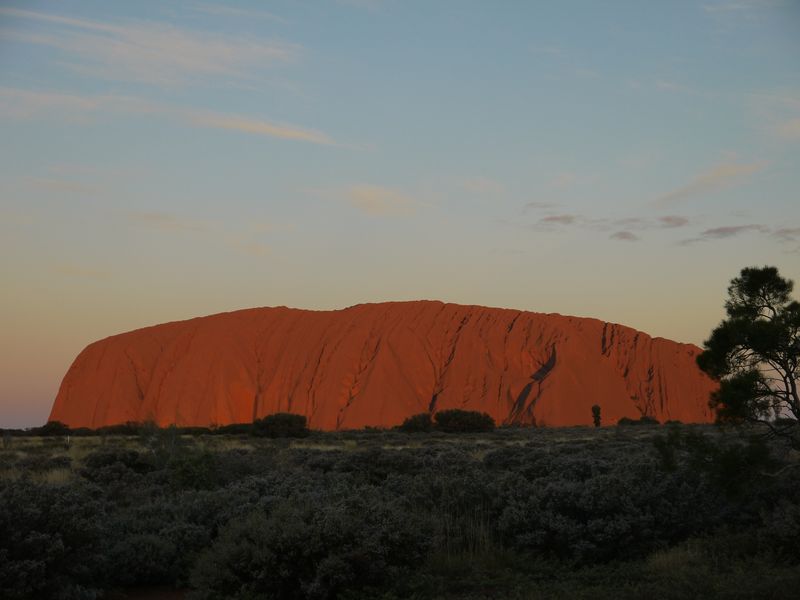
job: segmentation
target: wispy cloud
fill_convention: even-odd
[[[632,232],[625,230],[622,231],[618,231],[610,235],[610,239],[621,241],[626,241],[630,242],[633,241],[637,241],[641,238]]]
[[[291,61],[299,52],[298,46],[275,41],[267,42],[260,39],[247,39],[185,29],[158,22],[131,20],[109,23],[54,14],[0,6],[0,15],[9,19],[25,20],[50,25],[46,30],[4,29],[0,34],[5,39],[50,47],[59,51],[61,60],[74,61],[67,65],[80,72],[108,79],[152,84],[167,85],[192,83],[208,76],[242,79],[250,78],[254,72],[274,63]]]
[[[596,217],[578,214],[567,213],[563,214],[553,214],[542,217],[535,223],[534,228],[541,231],[562,231],[574,228],[599,232],[610,232],[609,239],[624,241],[637,241],[642,238],[637,232],[662,229],[675,229],[687,226],[690,222],[688,218],[676,215],[669,215],[656,218],[635,216],[620,218]]]
[[[679,216],[669,215],[671,216],[662,216],[657,219],[661,227],[666,228],[676,228],[685,226],[689,224],[689,219],[685,217]]]
[[[0,87],[0,118],[15,119],[45,118],[56,115],[81,122],[86,122],[106,114],[150,115],[170,118],[192,126],[228,130],[269,137],[326,145],[339,145],[330,136],[323,132],[282,123],[277,123],[253,117],[220,113],[187,107],[182,107],[160,104],[134,97],[108,95],[86,96],[74,95],[57,92],[42,92]]]
[[[703,231],[696,237],[686,239],[679,242],[683,245],[692,244],[698,242],[726,239],[736,237],[743,234],[756,232],[757,233],[770,233],[770,228],[760,224],[746,224],[744,225],[714,227]]]
[[[348,191],[347,196],[350,204],[365,214],[376,216],[405,216],[415,213],[420,203],[412,198],[396,190],[379,186],[362,184],[351,187]]]
[[[722,163],[695,176],[690,182],[663,195],[656,199],[655,204],[663,206],[680,202],[694,196],[715,192],[743,181],[746,177],[763,169],[767,163],[762,161],[753,163]]]
[[[559,215],[552,215],[544,217],[538,223],[548,225],[548,224],[565,225],[570,225],[574,224],[579,220],[578,216],[570,214],[563,214]]]
[[[191,123],[204,127],[232,130],[257,135],[309,142],[322,145],[335,145],[334,141],[325,133],[318,131],[302,129],[292,125],[273,123],[246,117],[206,112],[199,112],[189,111],[184,115]]]
[[[800,240],[800,227],[796,227],[792,228],[778,228],[772,233],[777,237],[785,241],[793,241]]]

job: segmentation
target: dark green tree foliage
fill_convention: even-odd
[[[429,525],[396,501],[381,498],[370,488],[353,490],[344,497],[328,497],[323,500],[299,497],[277,504],[270,515],[255,511],[242,518],[233,520],[222,532],[216,543],[199,561],[191,578],[200,598],[328,599],[336,597],[338,592],[382,585],[396,580],[421,561],[431,545],[432,535]]]
[[[492,431],[495,427],[495,423],[491,416],[485,413],[474,411],[467,411],[459,409],[449,409],[435,413],[435,425],[438,430],[451,433],[482,432]]]
[[[5,599],[55,598],[72,599],[97,597],[104,581],[104,566],[106,562],[103,550],[104,533],[101,520],[102,504],[97,497],[98,490],[82,484],[60,487],[36,484],[25,481],[0,483],[0,596]]]
[[[406,418],[399,428],[402,431],[411,433],[416,432],[429,432],[434,428],[430,413],[420,413]]]
[[[70,433],[69,427],[60,421],[49,421],[44,425],[34,430],[34,435],[49,436],[63,436]]]
[[[626,417],[623,417],[619,419],[617,424],[623,426],[630,426],[653,425],[659,425],[659,421],[653,417],[642,415],[638,420]]]
[[[596,404],[591,407],[593,422],[595,427],[601,427],[601,407]]]
[[[252,425],[252,433],[257,436],[274,438],[285,437],[306,437],[309,433],[306,417],[303,415],[288,413],[276,413],[254,421]]]
[[[738,277],[731,281],[725,306],[727,317],[712,332],[697,360],[701,369],[720,382],[720,388],[711,397],[710,404],[715,411],[719,422],[726,423],[759,422],[767,425],[773,433],[787,437],[796,445],[800,445],[797,435],[797,423],[800,418],[800,399],[798,392],[800,353],[800,304],[790,298],[794,282],[781,277],[775,267],[744,268]]]

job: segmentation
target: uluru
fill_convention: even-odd
[[[716,385],[694,364],[699,347],[650,336],[628,327],[594,319],[428,301],[364,304],[334,311],[313,311],[282,307],[249,309],[157,325],[117,335],[90,344],[78,355],[63,379],[49,418],[71,426],[96,428],[119,423],[153,421],[160,425],[209,426],[248,422],[279,411],[306,415],[311,428],[326,430],[395,426],[411,415],[454,408],[487,412],[499,424],[550,426],[589,425],[592,421],[591,406],[600,404],[604,423],[615,424],[621,417],[702,422],[713,420],[707,398]]]

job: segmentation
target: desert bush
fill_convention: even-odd
[[[31,433],[35,435],[48,436],[63,436],[70,433],[69,427],[60,421],[48,421],[45,425],[33,429]]]
[[[399,427],[401,431],[409,433],[424,432],[429,432],[434,428],[430,413],[418,413],[420,414],[413,415],[405,419]]]
[[[102,526],[103,504],[94,488],[83,485],[51,486],[20,480],[11,482],[0,482],[0,588],[3,598],[14,599],[43,598],[93,598],[98,596],[103,584],[105,559],[104,544],[106,536]]]
[[[436,428],[442,431],[450,433],[483,432],[492,431],[495,427],[494,421],[488,414],[475,411],[467,411],[459,409],[450,409],[437,412],[434,417]]]
[[[252,434],[257,436],[274,438],[287,437],[306,437],[309,433],[306,422],[306,417],[303,415],[288,413],[276,413],[254,421],[252,425]]]
[[[351,490],[349,495],[339,499],[328,497],[326,502],[320,503],[311,498],[296,497],[290,502],[282,502],[269,514],[258,511],[231,522],[208,552],[201,557],[191,579],[198,598],[251,598],[258,597],[279,599],[334,598],[344,590],[387,584],[402,576],[412,566],[420,563],[429,547],[430,536],[419,518],[394,501],[382,499],[366,490]]]

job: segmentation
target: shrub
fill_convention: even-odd
[[[211,434],[226,435],[248,435],[253,433],[253,423],[235,423],[233,424],[223,425],[211,430]]]
[[[231,522],[210,549],[199,560],[191,578],[199,598],[265,598],[278,600],[315,598],[320,599],[334,598],[343,591],[390,584],[399,579],[412,567],[421,562],[430,546],[431,535],[419,518],[392,500],[383,500],[366,488],[353,490],[344,498],[297,497],[278,505],[268,516],[260,510]]]
[[[257,436],[274,438],[285,437],[306,437],[309,433],[306,417],[303,415],[288,413],[276,413],[254,421],[252,425],[252,434]]]
[[[601,407],[596,404],[591,407],[593,422],[594,427],[601,427]]]
[[[429,432],[434,428],[430,413],[418,413],[420,414],[413,415],[405,419],[403,423],[399,427],[400,430],[406,432]]]
[[[49,421],[43,426],[35,429],[34,432],[36,435],[47,436],[63,436],[70,433],[69,427],[60,421]]]
[[[488,414],[475,411],[467,411],[459,409],[450,409],[437,412],[434,417],[437,429],[446,432],[456,433],[459,432],[483,432],[492,431],[495,427],[495,422]]]
[[[97,518],[103,511],[102,506],[89,487],[81,485],[54,486],[40,485],[24,480],[0,484],[0,588],[4,599],[48,598],[96,598],[103,581],[105,554],[102,547],[106,537]]]
[[[642,415],[638,420],[626,417],[623,417],[618,420],[618,425],[626,426],[649,425],[659,425],[659,421],[653,417]]]

